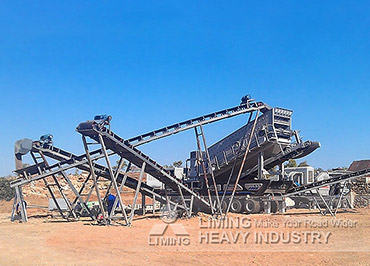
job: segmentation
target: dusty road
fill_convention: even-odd
[[[339,213],[336,219],[311,212],[295,210],[283,215],[234,215],[226,224],[219,224],[208,220],[206,216],[195,217],[187,220],[179,220],[171,225],[164,224],[158,217],[149,216],[136,218],[131,228],[120,226],[105,226],[91,225],[90,220],[68,223],[60,220],[38,215],[34,213],[27,224],[9,222],[9,213],[0,213],[0,230],[1,234],[0,247],[0,265],[100,265],[104,264],[115,265],[180,265],[184,264],[197,265],[260,265],[307,265],[312,264],[370,265],[370,209],[359,209],[349,213]]]

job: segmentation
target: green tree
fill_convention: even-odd
[[[284,166],[288,168],[291,167],[297,167],[297,163],[296,160],[292,159],[289,159],[289,160]]]
[[[122,166],[121,170],[125,169],[128,165],[127,161],[124,160],[122,164]],[[116,163],[116,165],[112,166],[112,169],[115,170],[118,166],[120,160],[117,160]]]
[[[179,161],[175,161],[170,165],[166,165],[168,164],[163,165],[164,168],[168,168],[181,167],[183,166],[183,163],[180,159]]]
[[[15,193],[14,189],[10,187],[10,181],[12,181],[8,178],[2,177],[0,177],[0,200],[4,200],[8,201],[12,199],[14,197],[14,193]]]
[[[305,167],[310,165],[306,162],[308,161],[304,161],[300,163],[299,163],[298,167]]]
[[[182,167],[183,163],[180,159],[179,161],[175,161],[172,163],[173,167]]]

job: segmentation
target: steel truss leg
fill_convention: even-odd
[[[316,189],[317,194],[319,195],[321,199],[324,203],[326,207],[326,208],[330,213],[332,216],[335,216],[332,211],[330,207],[327,203],[323,197],[320,193],[318,189]]]
[[[253,124],[252,130],[250,134],[248,142],[244,155],[239,171],[237,178],[235,182],[234,186],[227,209],[224,216],[226,219],[227,214],[229,211],[238,185],[244,166],[245,163],[248,155],[250,146],[254,133],[256,125],[258,120],[258,116],[260,111],[258,110],[256,114],[254,123]]]
[[[146,213],[146,203],[145,194],[143,193],[141,193],[142,199],[142,215],[144,216]]]
[[[217,185],[216,183],[212,165],[208,149],[206,142],[206,140],[203,129],[202,125],[199,126],[203,142],[203,145],[204,147],[209,170],[211,175],[214,187],[217,204],[218,206],[219,213],[222,217],[222,212],[221,203],[219,198]]]
[[[130,161],[127,167],[119,189],[119,193],[122,193],[124,187],[127,179],[128,173],[130,170],[131,166],[131,162]],[[118,197],[116,197],[115,201],[112,208],[110,215],[110,219],[115,213],[115,211],[118,204]],[[123,213],[125,213],[127,215],[125,211],[125,210],[122,200],[120,204]]]
[[[345,181],[341,192],[340,197],[335,209],[334,215],[336,215],[336,214],[338,210],[340,204],[341,206],[341,201],[343,197],[345,189],[347,182],[348,181]]]
[[[152,213],[155,214],[156,198],[154,194],[153,197],[153,202],[152,200],[153,204],[153,208]]]
[[[321,214],[322,215],[324,215],[324,213],[317,200],[312,191],[310,189],[310,192],[315,202],[315,203]]]
[[[232,179],[236,164],[238,160],[236,159],[235,159],[231,170],[229,176],[226,186],[226,188],[224,184],[224,192],[222,193],[221,204],[222,207],[222,204],[225,200],[226,194],[229,189],[230,184],[231,180]],[[253,113],[252,111],[249,115],[249,116],[248,120],[246,124],[249,124],[252,119],[253,115]],[[242,139],[241,143],[244,143],[245,138],[246,140],[247,126],[244,132],[244,136]],[[240,153],[241,155],[242,145],[240,145],[238,151],[236,152],[237,156],[235,157],[238,157]],[[226,216],[227,215],[223,216],[226,217]],[[225,159],[226,161],[226,156]]]
[[[65,216],[55,196],[50,186],[51,186],[47,181],[45,177],[43,180],[45,185],[47,188],[57,208],[63,219],[65,219],[69,221],[68,217],[65,217]]]
[[[215,208],[213,207],[212,196],[211,198],[210,188],[208,182],[208,178],[206,173],[206,169],[203,157],[203,152],[202,154],[201,146],[199,138],[200,134],[198,132],[197,128],[193,128],[195,129],[196,139],[197,141],[198,155],[199,153],[198,157],[200,161],[202,167],[203,173],[204,178],[207,190],[209,201],[210,206],[212,215],[214,215]]]
[[[167,192],[167,185],[164,186],[165,192],[166,202],[167,208],[170,212],[171,208],[171,207]]]
[[[71,215],[75,218],[77,218],[77,217],[70,202],[64,193],[62,188],[56,176],[54,175],[52,175],[54,182],[57,186],[59,191],[65,202],[69,210]],[[47,161],[45,156],[44,156],[43,152],[40,151],[39,153],[46,166],[48,167],[49,165],[48,161]]]
[[[69,218],[65,216],[58,202],[52,189],[51,190],[51,185],[50,185],[45,176],[45,178],[42,179],[50,194],[54,202],[54,203],[62,217],[62,218],[67,220],[68,222],[69,220]],[[36,164],[38,171],[40,175],[42,174],[42,170],[37,159],[33,153],[32,151],[31,154],[31,155],[35,164]],[[48,165],[46,161],[45,164],[46,165]],[[56,182],[55,185],[57,185]]]
[[[72,191],[75,195],[78,200],[79,200],[81,207],[81,208],[85,208],[89,215],[94,221],[96,220],[90,209],[88,207],[86,202],[84,201],[79,193],[70,180],[64,172],[61,172],[61,174],[68,184]]]
[[[86,198],[84,202],[87,203],[89,200],[91,196],[93,191],[94,191],[95,187],[95,185],[93,182],[92,186],[91,186]],[[97,182],[99,178],[99,177],[98,175],[96,178]]]
[[[116,170],[116,171],[114,174],[113,172],[109,158],[104,142],[104,141],[101,135],[99,135],[99,138],[103,153],[108,167],[109,173],[111,177],[111,182],[117,194],[118,199],[122,206],[123,202],[121,196],[116,180],[118,176],[119,172],[123,165],[123,161],[122,158],[121,158]],[[127,216],[125,211],[123,207],[122,209],[122,213],[123,213],[126,224],[128,224]],[[109,193],[109,188],[111,187],[108,187],[108,191]],[[111,217],[111,214],[109,214],[109,217]]]
[[[104,206],[101,198],[97,182],[97,179],[95,173],[95,168],[94,168],[92,160],[89,153],[87,141],[85,136],[82,136],[84,147],[86,153],[86,157],[88,161],[90,169],[90,173],[93,179],[94,184],[99,204],[100,209],[102,214],[103,222],[106,224],[108,224],[108,222],[105,210],[104,211]]]
[[[133,202],[131,209],[130,217],[129,220],[128,225],[131,226],[133,218],[135,212],[135,208],[137,199],[141,186],[143,176],[145,169],[146,164],[144,161],[141,168],[140,177],[139,175],[138,185],[137,185],[135,194]]]
[[[184,197],[180,186],[178,184],[178,188],[182,201],[183,205],[186,211],[189,218],[191,217],[191,215],[190,208],[187,207],[186,202]]]
[[[59,191],[69,210],[70,214],[71,215],[75,218],[77,218],[77,217],[70,202],[64,193],[62,188],[58,180],[55,175],[52,175],[53,179],[59,190]]]
[[[21,218],[22,222],[24,223],[28,221],[27,215],[26,206],[23,196],[21,187],[20,186],[16,186],[15,188],[16,194],[17,199],[19,208],[20,208]]]
[[[13,222],[15,220],[15,216],[17,201],[17,193],[15,193],[13,203],[11,215],[11,221]]]
[[[84,181],[79,191],[78,190],[78,195],[81,195],[83,191],[84,190],[87,183],[91,176],[90,172],[89,174],[85,180]],[[75,197],[75,198],[72,203],[73,205],[77,202],[78,198],[79,197]]]
[[[194,197],[194,195],[191,196],[191,197],[189,209],[189,219],[191,217],[193,209]]]
[[[166,200],[166,204],[168,212],[172,211],[171,206],[170,200],[167,193],[167,187],[165,184],[164,188]],[[175,202],[177,203],[173,205],[174,207],[173,209],[174,211],[177,210],[178,204],[178,202]]]

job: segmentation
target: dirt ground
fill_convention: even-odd
[[[360,209],[338,213],[336,218],[321,216],[316,211],[300,210],[290,210],[287,214],[265,215],[232,215],[226,223],[218,224],[205,215],[191,218],[178,220],[173,224],[167,225],[156,215],[136,216],[131,227],[127,227],[116,224],[109,226],[95,225],[88,219],[76,222],[67,222],[48,216],[46,212],[34,210],[29,213],[29,223],[9,222],[11,202],[0,202],[0,230],[1,234],[0,247],[0,265],[96,265],[100,264],[117,265],[180,265],[184,264],[199,265],[308,265],[318,264],[370,265],[370,209]]]

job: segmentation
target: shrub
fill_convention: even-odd
[[[14,189],[10,187],[10,179],[5,177],[0,177],[0,200],[4,200],[9,201],[14,197],[14,193],[15,193]]]

